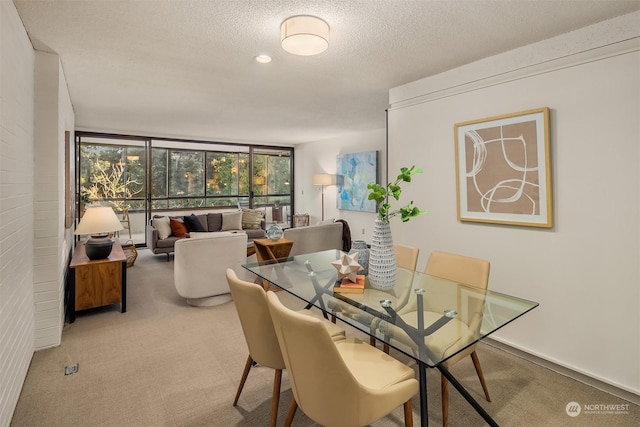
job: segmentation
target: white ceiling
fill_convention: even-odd
[[[36,50],[59,53],[76,115],[76,127],[81,129],[154,136],[179,136],[211,140],[293,144],[324,139],[348,133],[384,128],[389,88],[436,74],[477,60],[640,9],[640,1],[594,0],[447,0],[145,0],[13,0]],[[330,24],[330,47],[325,53],[310,58],[288,54],[279,47],[279,25],[286,17],[306,13],[323,18]],[[252,58],[265,52],[274,58],[266,65],[257,64]]]

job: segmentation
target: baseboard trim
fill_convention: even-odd
[[[640,396],[632,392],[620,388],[610,384],[573,370],[537,356],[531,354],[500,341],[488,337],[481,341],[487,345],[504,351],[513,355],[560,374],[618,397],[638,406],[640,406]]]

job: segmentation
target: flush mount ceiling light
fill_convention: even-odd
[[[301,15],[291,17],[285,20],[281,25],[281,44],[283,49],[290,53],[297,55],[308,56],[320,54],[328,48],[329,30],[329,25],[322,19],[312,16]]]

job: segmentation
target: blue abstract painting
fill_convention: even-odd
[[[377,151],[369,151],[360,153],[340,154],[337,157],[338,192],[337,203],[337,209],[369,212],[376,213],[376,208],[375,201],[368,199],[369,191],[366,186],[371,182],[378,182],[377,175]]]

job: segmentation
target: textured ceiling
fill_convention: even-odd
[[[140,1],[122,0],[13,0],[35,48],[60,54],[76,116],[76,125],[79,129],[148,135],[193,137],[211,140],[294,144],[384,127],[389,88],[448,70],[477,60],[640,9],[640,1],[590,0],[433,1],[429,0],[166,0]],[[310,58],[288,54],[279,47],[279,25],[286,17],[301,14],[317,15],[330,24],[330,47],[325,53]],[[272,63],[259,65],[252,59],[263,52],[273,57]]]

